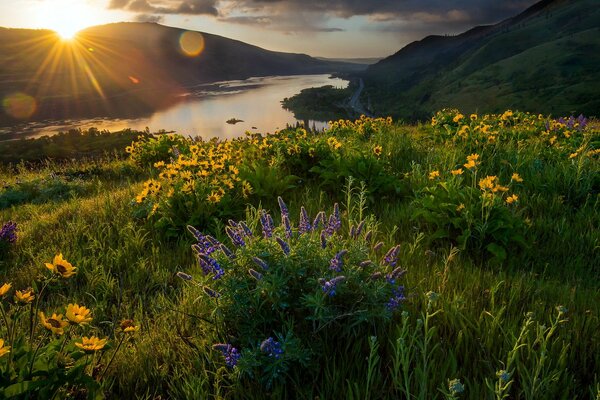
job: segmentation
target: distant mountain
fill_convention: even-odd
[[[493,112],[511,108],[526,111],[558,114],[581,113],[600,116],[600,5],[597,0],[543,0],[516,16],[494,25],[476,27],[458,36],[430,36],[408,45],[393,55],[369,67],[362,75],[366,87],[363,101],[377,114],[414,119],[428,118],[436,110],[446,107],[455,107],[467,112]]]
[[[141,116],[166,107],[181,99],[193,86],[205,83],[260,76],[347,72],[365,69],[362,65],[317,59],[304,54],[295,54],[270,51],[232,39],[205,33],[195,33],[182,48],[182,35],[188,31],[150,23],[118,23],[89,28],[83,31],[72,41],[62,41],[53,31],[0,28],[0,98],[14,106],[10,113],[8,104],[0,108],[0,124],[10,124],[16,121],[14,110],[28,106],[22,97],[15,100],[15,93],[23,93],[36,100],[37,107],[29,120],[56,118],[103,116]],[[186,48],[188,53],[203,49],[196,57],[185,53]]]

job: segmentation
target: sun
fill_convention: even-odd
[[[39,26],[55,31],[62,39],[67,40],[74,38],[77,33],[81,30],[101,22],[98,18],[98,11],[88,2],[80,0],[43,0],[36,8],[36,19]]]

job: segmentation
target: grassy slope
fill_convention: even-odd
[[[451,256],[446,248],[429,248],[413,229],[408,201],[380,204],[369,210],[381,219],[380,230],[387,244],[402,243],[402,263],[409,271],[405,283],[411,295],[406,307],[411,316],[411,328],[426,305],[423,294],[431,289],[441,294],[442,314],[435,318],[437,351],[433,353],[427,387],[431,396],[440,395],[437,389],[446,386],[448,378],[461,377],[468,389],[463,398],[485,399],[484,377],[492,380],[520,330],[524,312],[533,311],[539,320],[546,324],[559,303],[569,308],[569,321],[561,329],[562,338],[570,342],[565,368],[568,373],[558,382],[566,398],[591,396],[590,385],[600,381],[594,370],[600,365],[599,318],[600,314],[598,236],[599,217],[592,198],[582,202],[569,193],[583,191],[595,169],[562,162],[540,171],[532,148],[521,153],[485,155],[494,170],[504,168],[503,157],[517,164],[532,196],[522,201],[533,221],[532,231],[538,240],[529,255],[520,255],[521,265],[510,267],[477,263],[464,254]],[[91,167],[82,161],[59,166],[50,164],[40,170],[0,171],[0,181],[9,181],[47,178],[51,172],[67,175],[72,171],[91,171],[82,177],[93,187],[78,197],[0,210],[0,222],[10,219],[18,221],[21,235],[15,257],[2,268],[16,287],[25,286],[59,250],[80,269],[74,283],[49,299],[49,304],[62,305],[67,299],[93,307],[95,320],[107,327],[123,318],[134,317],[143,325],[137,344],[120,352],[109,374],[114,384],[108,390],[116,398],[189,398],[230,393],[233,397],[264,398],[265,391],[249,382],[235,385],[215,364],[209,350],[210,339],[195,319],[175,310],[200,315],[206,312],[195,305],[196,292],[173,277],[177,270],[198,272],[185,235],[178,242],[166,242],[143,222],[132,217],[130,202],[141,187],[137,180],[149,173],[121,161],[106,160]],[[353,342],[344,354],[334,354],[317,383],[300,382],[272,390],[273,398],[348,398],[351,394],[376,398],[392,396],[389,388],[394,378],[390,375],[391,349],[398,332],[394,329],[380,334],[382,360],[370,393],[363,393],[365,378],[364,355]],[[426,179],[428,168],[448,169],[463,161],[465,149],[440,147],[425,138],[418,127],[398,127],[376,139],[390,151],[398,171],[406,172],[414,186]],[[312,214],[332,203],[315,187],[305,187],[285,197],[293,216],[303,203]],[[556,357],[556,350],[551,349],[550,358]]]

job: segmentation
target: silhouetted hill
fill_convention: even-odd
[[[243,79],[254,76],[287,75],[357,71],[365,67],[355,64],[321,60],[306,55],[270,51],[238,41],[206,33],[199,33],[204,43],[203,51],[198,56],[190,56],[183,51],[180,40],[185,30],[149,23],[119,23],[87,28],[71,41],[63,41],[51,30],[0,29],[0,99],[18,92],[24,93],[36,100],[36,112],[28,119],[61,118],[77,116],[139,116],[168,106],[177,101],[194,85],[225,80]],[[4,106],[4,112],[0,113],[0,123],[11,123],[15,120]]]
[[[468,112],[498,111],[509,108],[556,114],[579,112],[590,115],[600,115],[600,10],[597,0],[543,0],[518,15],[494,25],[476,27],[458,36],[430,36],[408,45],[393,55],[369,67],[363,76],[366,84],[365,96],[375,113],[407,118],[427,118],[432,112],[445,107],[456,107]]]

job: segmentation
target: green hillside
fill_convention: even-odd
[[[375,113],[410,118],[427,118],[435,110],[446,107],[458,107],[467,112],[497,112],[510,108],[554,114],[582,113],[588,115],[597,115],[600,108],[600,68],[600,10],[594,1],[584,0],[572,1],[542,1],[518,16],[495,25],[475,28],[456,37],[429,37],[409,45],[394,55],[370,67],[364,75],[366,87],[365,96]]]

